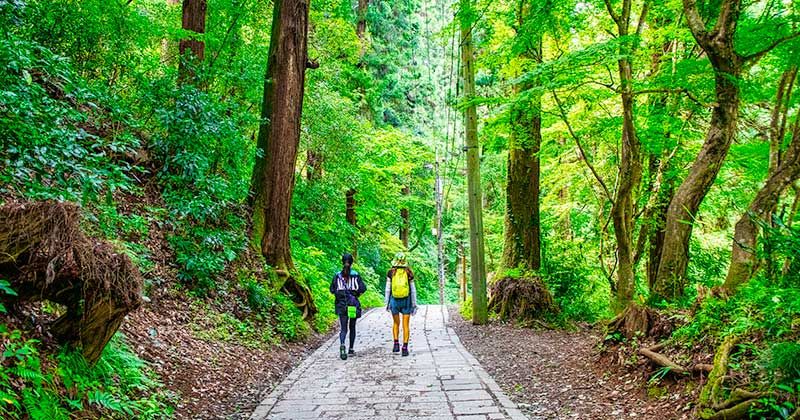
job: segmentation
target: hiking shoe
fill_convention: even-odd
[[[351,347],[348,352],[348,355],[355,355],[355,353],[353,349]]]
[[[400,347],[399,342],[395,341],[393,347],[392,352],[395,353],[400,352]]]
[[[340,358],[343,360],[347,360],[347,354],[346,349],[344,345],[341,345],[340,348]]]
[[[402,356],[408,356],[409,354],[408,345],[406,344],[404,344],[402,348]]]

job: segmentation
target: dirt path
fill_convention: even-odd
[[[651,387],[649,398],[647,383],[635,369],[632,373],[619,364],[602,361],[595,348],[600,338],[590,332],[538,331],[497,323],[477,327],[463,320],[456,310],[451,309],[451,325],[464,344],[528,417],[532,419],[613,419],[628,418],[661,420],[691,418],[682,395],[673,393],[665,387]]]

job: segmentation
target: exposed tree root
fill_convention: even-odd
[[[490,291],[491,297],[488,303],[488,309],[498,314],[501,319],[513,320],[525,323],[536,323],[539,319],[548,314],[557,313],[558,309],[554,302],[553,297],[540,277],[523,277],[519,278],[505,277],[491,284]]]
[[[735,389],[727,400],[720,402],[724,382],[727,377],[730,353],[733,348],[738,342],[738,338],[730,335],[718,348],[714,358],[714,364],[707,381],[701,392],[698,403],[700,410],[700,417],[704,419],[737,419],[746,417],[751,406],[757,402],[764,394]]]
[[[609,332],[617,332],[629,339],[638,333],[643,334],[649,337],[661,337],[669,335],[672,331],[673,327],[670,321],[663,315],[653,309],[633,303],[630,303],[627,308],[611,321],[608,326]]]
[[[60,340],[80,346],[87,361],[94,363],[119,326],[126,314],[140,305],[142,281],[140,273],[127,256],[116,251],[110,243],[86,237],[80,227],[80,210],[75,204],[50,202],[10,203],[0,207],[0,275],[8,279],[18,296],[14,297],[3,295],[2,299],[13,302],[48,300],[64,305],[67,311],[51,326],[54,333]]]
[[[643,348],[639,350],[639,354],[643,355],[661,367],[665,367],[670,369],[670,371],[681,374],[697,374],[710,372],[713,368],[713,366],[706,364],[696,364],[688,368],[676,363],[667,357],[655,351],[656,346],[649,348]]]

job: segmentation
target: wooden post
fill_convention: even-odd
[[[466,281],[467,277],[467,268],[465,251],[463,242],[459,243],[458,257],[459,261],[458,261],[460,268],[459,273],[460,295],[461,302],[465,302],[467,298],[467,285]]]
[[[443,200],[443,187],[439,164],[438,150],[437,148],[434,167],[435,169],[435,190],[436,212],[436,228],[437,246],[438,268],[439,292],[439,301],[440,305],[445,305],[445,282],[444,259],[443,237],[442,226]]]
[[[481,186],[480,179],[480,152],[477,135],[477,113],[475,104],[471,104],[465,108],[465,128],[466,138],[469,215],[470,236],[471,270],[473,308],[473,324],[480,325],[488,321],[487,304],[485,264],[484,255],[484,239],[483,235]],[[463,75],[464,99],[468,101],[475,97],[475,77],[472,36],[474,14],[472,0],[460,0],[461,58]]]

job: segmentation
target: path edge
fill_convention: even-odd
[[[314,352],[310,354],[281,381],[258,405],[249,418],[251,420],[261,420],[266,419],[272,409],[279,399],[304,372],[309,369],[316,359],[327,351],[330,346],[338,339],[338,335],[335,334],[319,346]],[[378,312],[374,307],[366,311],[362,318],[363,319]]]
[[[483,368],[479,362],[463,345],[460,339],[453,328],[449,326],[449,310],[447,306],[443,305],[444,316],[446,329],[450,339],[461,354],[468,362],[481,381],[485,383],[488,388],[495,396],[498,402],[509,417],[513,420],[529,420],[518,407],[504,392],[493,378]]]

